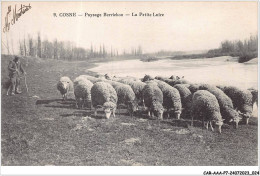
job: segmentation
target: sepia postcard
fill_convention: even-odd
[[[111,2],[95,1],[62,1],[58,2],[44,1],[1,1],[1,163],[2,175],[36,174],[99,175],[210,175],[259,175],[258,141],[258,1],[117,1]]]

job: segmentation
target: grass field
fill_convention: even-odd
[[[61,165],[65,166],[70,165],[76,166],[81,165],[114,165],[175,166],[180,165],[184,166],[213,165],[233,166],[234,165],[258,165],[257,137],[258,122],[258,118],[251,118],[248,126],[241,124],[238,129],[234,129],[232,126],[224,125],[222,129],[222,134],[205,130],[200,127],[201,123],[195,123],[195,127],[189,127],[185,121],[180,121],[164,120],[159,125],[156,120],[148,119],[146,115],[141,113],[132,118],[126,114],[124,110],[117,111],[116,118],[104,119],[101,110],[98,117],[93,117],[91,110],[87,109],[83,110],[75,109],[74,95],[70,93],[69,100],[65,102],[61,101],[61,96],[56,89],[56,84],[60,77],[66,75],[73,79],[77,76],[82,74],[86,74],[85,69],[95,66],[93,63],[81,62],[71,62],[48,60],[43,60],[30,58],[26,67],[27,77],[27,82],[29,90],[27,94],[22,78],[22,85],[23,93],[15,96],[6,96],[6,90],[2,88],[2,107],[1,130],[2,165],[6,166],[15,165],[25,166],[32,165]],[[7,77],[7,67],[10,57],[2,55],[2,85]],[[21,61],[26,64],[26,59]],[[95,74],[90,71],[89,74]]]

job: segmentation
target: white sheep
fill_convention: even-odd
[[[81,107],[82,108],[86,106],[86,105],[90,105],[91,108],[91,89],[93,85],[94,84],[85,78],[81,76],[78,76],[74,81],[74,93],[76,101],[76,106],[77,108]]]
[[[108,120],[111,114],[112,113],[115,118],[115,115],[116,107],[118,99],[117,94],[115,90],[109,83],[103,82],[96,82],[91,89],[91,94],[92,104],[95,110],[95,117],[97,114],[97,110],[96,110],[98,107],[99,106],[103,107],[105,114],[105,115]]]
[[[202,120],[203,122],[206,121],[206,127],[208,130],[208,125],[209,123],[211,128],[213,132],[214,130],[212,126],[212,122],[215,122],[216,126],[218,126],[218,129],[221,134],[221,127],[223,124],[223,120],[220,111],[220,107],[217,98],[212,94],[206,90],[199,90],[193,94],[192,101],[192,118],[195,119]]]
[[[116,91],[118,98],[118,105],[120,105],[122,104],[127,106],[128,113],[129,113],[131,117],[133,114],[137,109],[138,103],[135,94],[133,90],[129,85],[114,81],[113,81],[108,80],[104,82],[106,82],[112,85],[113,87]]]
[[[169,114],[170,110],[173,110],[174,114],[178,120],[179,118],[180,120],[180,115],[182,111],[181,97],[179,92],[176,88],[172,87],[168,84],[160,80],[156,80],[154,81],[158,84],[157,85],[161,90],[163,94],[163,105],[166,109],[169,117]]]
[[[57,88],[60,93],[61,93],[63,101],[64,100],[68,99],[67,98],[67,94],[71,91],[73,91],[73,84],[69,77],[65,76],[63,78],[62,76],[57,84]]]
[[[145,105],[148,109],[148,116],[150,116],[150,112],[157,114],[157,118],[162,120],[163,119],[163,115],[164,109],[162,105],[163,103],[163,94],[161,90],[156,84],[152,83],[147,83],[149,84],[146,84],[143,90],[144,103]]]

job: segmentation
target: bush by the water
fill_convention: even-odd
[[[216,49],[212,49],[207,52],[208,53],[199,54],[179,55],[172,57],[172,59],[187,59],[206,58],[210,58],[223,56],[227,56],[238,57],[238,62],[241,63],[246,62],[258,56],[258,36],[256,35],[254,36],[250,36],[250,38],[246,40],[242,41],[238,40],[239,41],[228,41],[228,40],[221,42],[221,43],[220,47]]]
[[[252,53],[248,52],[244,52],[246,53],[241,53],[241,55],[239,57],[238,62],[241,63],[246,62],[257,57],[258,57],[258,53],[256,52],[250,52]]]

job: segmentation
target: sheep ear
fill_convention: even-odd
[[[222,119],[223,122],[225,119]]]
[[[229,123],[230,122],[233,122],[234,120],[235,119],[230,119]]]

